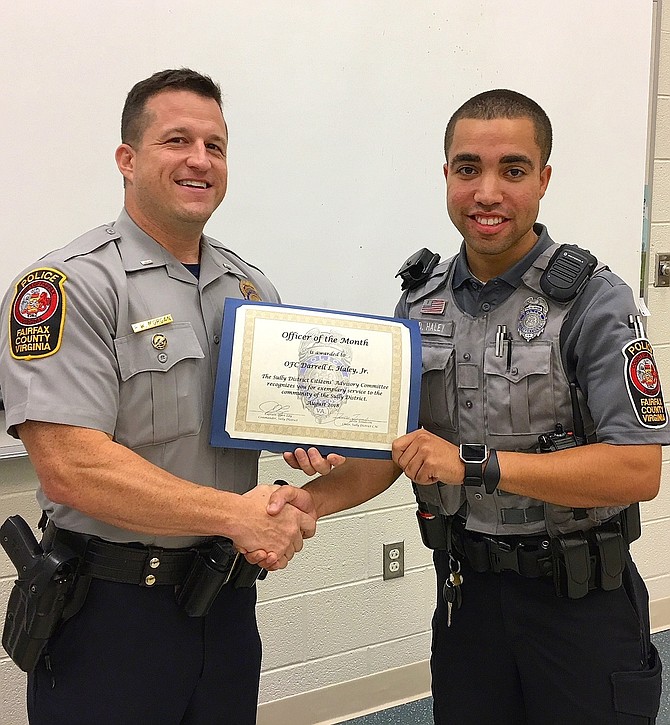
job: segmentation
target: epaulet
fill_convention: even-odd
[[[63,248],[63,259],[66,261],[75,257],[87,254],[121,237],[120,233],[111,225],[102,225],[86,232],[71,242]]]
[[[403,264],[395,276],[400,276],[402,281],[401,290],[411,290],[425,282],[430,276],[439,262],[440,255],[432,252],[426,248],[422,249],[410,256]]]
[[[254,269],[261,273],[264,276],[266,276],[264,272],[258,267],[250,263],[246,260],[242,258],[239,254],[232,250],[226,247],[216,240],[210,237],[207,237],[208,240],[213,249],[222,252],[229,254],[237,259],[245,265]]]

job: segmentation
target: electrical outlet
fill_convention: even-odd
[[[404,542],[399,542],[383,545],[383,580],[396,578],[404,576]]]

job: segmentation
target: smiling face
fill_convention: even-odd
[[[140,140],[132,145],[122,144],[116,151],[117,164],[126,181],[125,204],[127,211],[137,224],[160,243],[173,239],[193,240],[199,238],[205,224],[225,196],[227,185],[227,132],[222,113],[216,101],[188,91],[166,90],[148,99],[145,108],[145,122]]]
[[[539,210],[539,203],[546,190],[551,173],[551,167],[541,165],[541,152],[536,140],[534,124],[529,118],[500,118],[485,120],[462,118],[456,124],[447,162],[444,167],[447,184],[447,205],[449,216],[465,240],[469,265],[474,274],[483,280],[499,275],[522,258],[534,245],[537,237],[533,229]]]

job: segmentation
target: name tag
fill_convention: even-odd
[[[163,316],[139,322],[131,324],[133,332],[136,333],[149,329],[150,329],[174,322],[171,313]]]
[[[419,325],[420,329],[422,335],[436,335],[446,337],[452,337],[454,332],[454,321],[448,321],[417,320]]]

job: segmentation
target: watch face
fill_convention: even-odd
[[[463,461],[470,463],[483,463],[487,458],[487,447],[483,444],[461,444],[460,449],[460,456]]]

